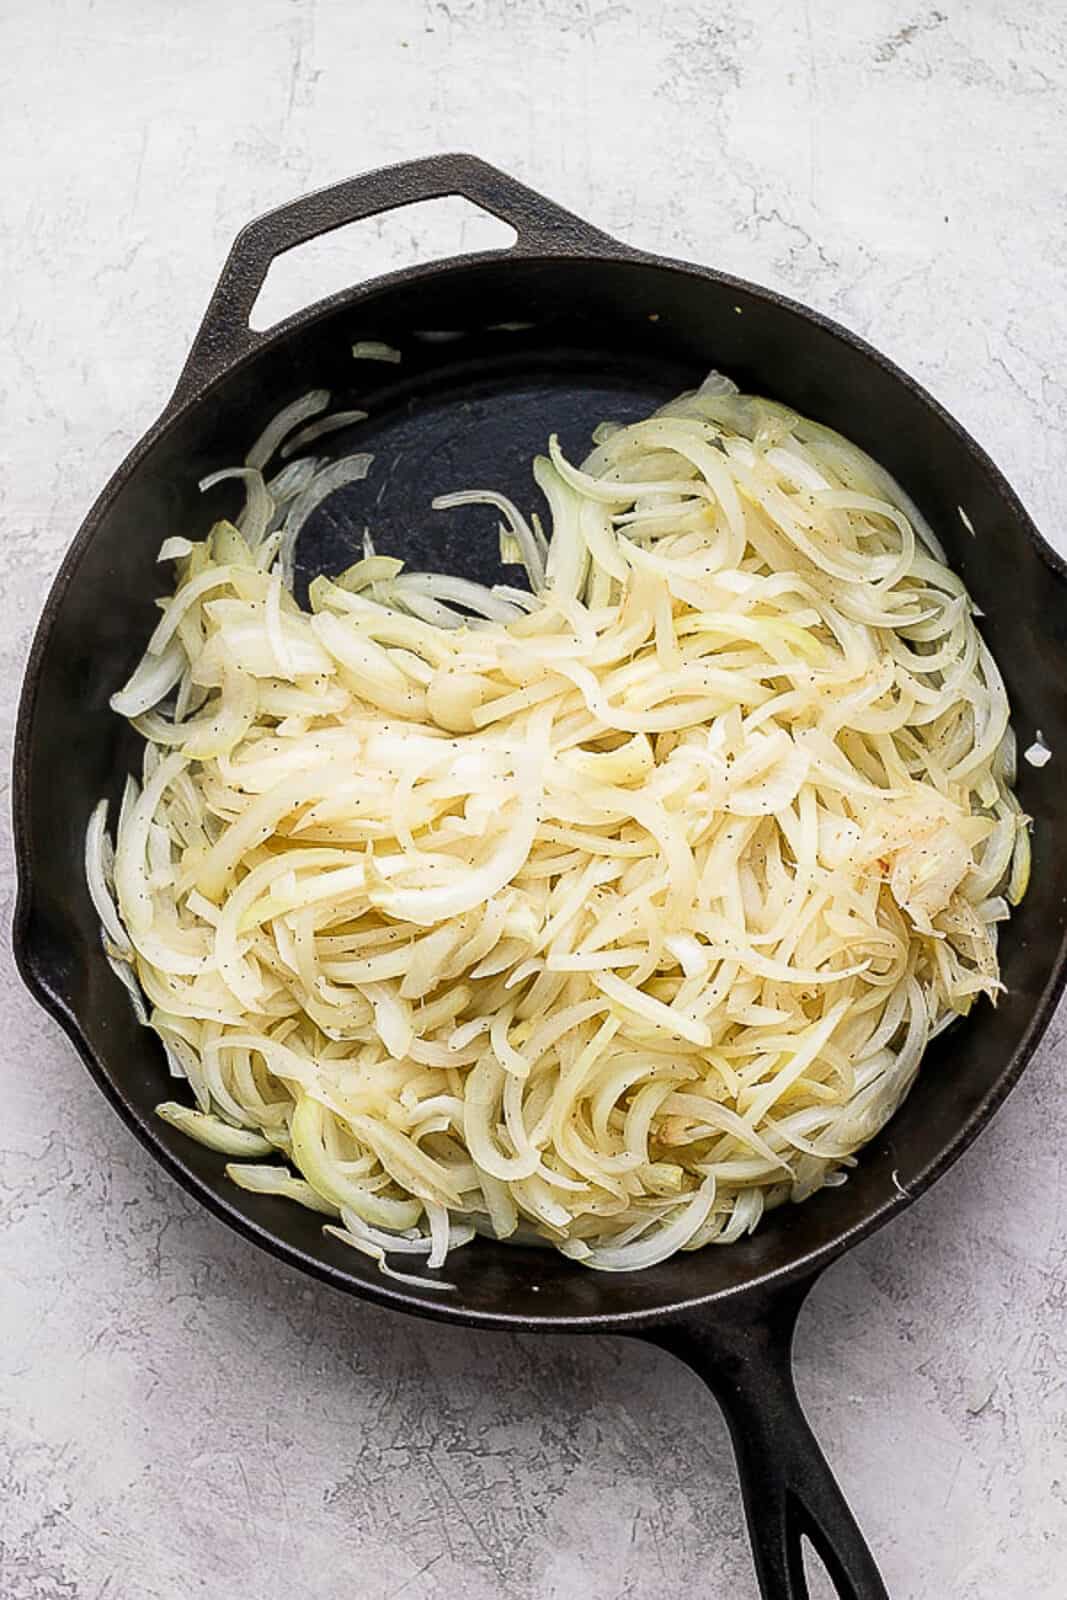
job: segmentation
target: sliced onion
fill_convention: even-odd
[[[374,458],[371,454],[360,453],[340,459],[321,469],[311,480],[294,502],[287,515],[278,557],[282,578],[287,588],[291,589],[293,583],[296,542],[305,523],[317,508],[334,492],[351,483],[364,480]]]
[[[399,364],[402,360],[402,353],[394,347],[384,342],[372,340],[361,340],[352,345],[352,356],[356,359],[373,360],[395,364]]]
[[[318,420],[303,428],[284,444],[281,451],[282,459],[286,459],[307,445],[332,432],[347,428],[368,418],[368,414],[365,410],[353,409],[346,411],[338,412]]]
[[[163,1120],[210,1149],[229,1155],[252,1156],[271,1154],[273,1148],[270,1142],[257,1133],[246,1129],[233,1127],[215,1116],[174,1102],[166,1102],[156,1106],[156,1114]]]
[[[328,390],[316,389],[302,396],[278,412],[267,425],[245,457],[245,467],[261,470],[266,466],[286,436],[308,418],[324,410],[329,403],[330,395]]]
[[[638,1271],[676,1252],[742,1239],[771,1207],[833,1185],[910,1090],[926,1043],[985,996],[1002,993],[997,937],[1030,877],[1029,825],[1012,790],[1016,761],[1008,697],[966,591],[906,495],[876,463],[838,436],[717,376],[641,422],[599,427],[585,462],[569,463],[554,438],[534,469],[553,518],[551,540],[504,495],[472,489],[437,504],[489,503],[502,514],[501,557],[524,562],[536,592],[404,569],[362,528],[363,556],[336,580],[313,578],[306,611],[289,594],[300,527],[333,489],[365,476],[371,458],[298,456],[264,482],[264,466],[360,419],[314,392],[275,418],[235,476],[249,491],[240,527],[218,521],[204,539],[171,534],[160,553],[179,565],[145,658],[115,702],[145,739],[142,773],[123,792],[113,860],[101,803],[85,831],[85,874],[110,963],[197,1102],[160,1113],[226,1156],[234,1183],[341,1219],[330,1231],[402,1281],[441,1288],[433,1273],[475,1232],[552,1246],[593,1270]],[[428,1279],[394,1272],[395,1255],[427,1258]]]
[[[120,715],[132,719],[150,710],[166,697],[180,680],[186,668],[188,659],[180,641],[172,640],[159,655],[146,654],[122,689],[110,698],[111,708]]]
[[[436,496],[432,502],[433,509],[438,510],[457,508],[473,504],[489,505],[502,512],[507,519],[512,535],[516,542],[534,592],[538,592],[544,587],[545,579],[544,553],[531,526],[509,498],[491,489],[477,489]]]
[[[672,1220],[626,1245],[616,1246],[606,1245],[590,1248],[581,1258],[584,1264],[595,1270],[610,1272],[639,1271],[665,1260],[684,1247],[706,1220],[714,1204],[716,1186],[714,1177],[708,1177]]]

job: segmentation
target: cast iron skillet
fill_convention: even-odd
[[[395,1286],[295,1205],[243,1192],[223,1180],[223,1160],[153,1118],[153,1105],[173,1091],[154,1037],[138,1027],[104,958],[82,874],[82,833],[94,800],[117,792],[138,751],[106,704],[141,652],[164,580],[154,558],[164,535],[201,527],[228,508],[223,490],[208,512],[194,487],[201,474],[241,459],[249,441],[280,406],[312,386],[331,386],[338,404],[368,402],[372,417],[357,437],[377,454],[372,478],[322,510],[302,541],[304,570],[335,570],[352,558],[351,526],[372,523],[379,549],[477,575],[496,561],[495,516],[484,512],[485,544],[470,540],[471,514],[430,515],[432,494],[487,483],[531,504],[530,459],[553,428],[579,457],[597,420],[637,418],[717,365],[746,389],[773,396],[847,433],[886,464],[924,508],[983,611],[985,634],[1006,674],[1022,744],[1040,727],[1054,751],[1067,751],[1067,573],[990,459],[923,390],[870,347],[824,318],[763,288],[626,247],[471,156],[452,154],[377,171],[285,206],[246,227],[232,249],[171,403],[104,490],[73,544],[48,600],[28,665],[17,732],[14,805],[20,894],[13,937],[20,970],[33,994],[67,1031],[99,1085],[143,1144],[207,1208],[265,1249],[338,1287],[396,1309],[483,1328],[627,1334],[660,1344],[695,1368],[723,1406],[734,1440],[761,1592],[777,1600],[806,1597],[800,1538],[807,1534],[847,1600],[886,1596],[878,1571],[797,1402],[790,1357],[793,1329],[807,1290],[830,1263],[908,1204],[954,1162],[993,1115],[1031,1056],[1065,978],[1065,902],[1055,864],[1067,856],[1067,808],[1055,804],[1055,782],[1022,764],[1019,794],[1035,821],[1035,881],[1002,942],[1006,995],[933,1044],[912,1094],[843,1187],[775,1212],[751,1239],[619,1277],[588,1272],[555,1255],[480,1241],[448,1261],[454,1295]],[[460,194],[515,227],[515,248],[397,272],[328,299],[260,336],[247,319],[273,257],[332,228],[418,200]],[[386,340],[405,352],[401,367],[351,361],[354,339]]]

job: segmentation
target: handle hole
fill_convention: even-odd
[[[263,333],[292,314],[355,283],[416,264],[462,254],[513,247],[518,236],[514,228],[461,197],[450,196],[411,204],[378,216],[351,223],[274,258],[248,320],[252,330]]]
[[[804,1535],[801,1540],[802,1559],[809,1600],[840,1600],[841,1592],[832,1580],[822,1559],[808,1537]]]

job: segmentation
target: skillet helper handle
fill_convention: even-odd
[[[254,349],[264,336],[249,329],[249,318],[273,259],[287,251],[341,227],[411,204],[448,196],[461,196],[514,228],[518,238],[508,254],[526,256],[594,253],[624,256],[637,253],[550,200],[473,155],[458,153],[437,155],[374,170],[297,199],[250,222],[236,236],[171,401],[172,408],[190,398],[234,360]]]
[[[806,1535],[823,1562],[842,1600],[888,1600],[888,1593],[872,1555],[800,1406],[792,1370],[792,1344],[797,1318],[811,1283],[776,1291],[751,1317],[737,1323],[702,1321],[699,1314],[663,1326],[648,1336],[690,1366],[709,1386],[725,1414],[734,1447],[756,1570],[763,1600],[809,1600],[801,1541]]]

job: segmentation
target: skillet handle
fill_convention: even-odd
[[[438,155],[377,169],[310,194],[267,213],[244,226],[233,243],[171,401],[171,408],[191,398],[233,360],[254,349],[263,336],[250,330],[249,317],[274,257],[345,225],[415,203],[447,196],[461,196],[513,227],[518,237],[510,252],[518,256],[596,253],[623,257],[638,253],[472,154],[455,153]]]
[[[813,1280],[776,1290],[740,1322],[703,1320],[698,1314],[668,1323],[644,1335],[689,1365],[709,1386],[724,1412],[734,1446],[755,1566],[763,1600],[809,1600],[800,1540],[806,1535],[822,1560],[842,1600],[888,1600],[888,1594],[871,1553],[800,1406],[791,1365],[793,1336],[799,1312]]]

